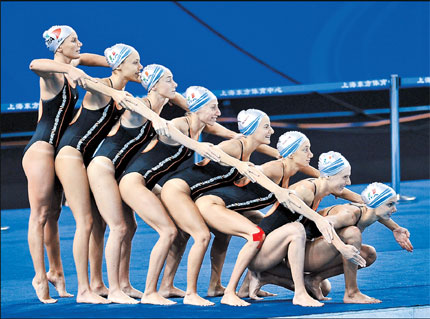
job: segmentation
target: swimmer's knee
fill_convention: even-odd
[[[258,228],[258,232],[253,233],[252,236],[252,241],[254,242],[258,242],[257,250],[258,249],[260,249],[265,239],[265,233],[262,228],[258,227],[260,226],[255,226]]]
[[[371,246],[367,245],[362,246],[361,253],[365,256],[361,256],[366,260],[366,267],[370,266],[372,264],[376,261],[377,257],[377,253],[375,248]]]
[[[349,226],[344,229],[342,233],[342,236],[345,242],[345,243],[353,245],[356,244],[361,244],[362,240],[362,236],[361,232],[359,228],[355,226]]]

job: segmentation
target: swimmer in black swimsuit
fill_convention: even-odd
[[[55,162],[56,173],[64,189],[67,201],[76,221],[76,230],[74,239],[73,250],[78,280],[78,286],[77,303],[107,303],[111,302],[92,291],[89,284],[88,271],[88,262],[89,242],[93,221],[92,211],[96,208],[91,198],[86,168],[93,154],[100,142],[104,139],[126,108],[130,106],[127,99],[127,92],[122,91],[129,80],[139,82],[139,73],[142,68],[139,55],[132,47],[122,44],[118,44],[105,50],[106,59],[113,70],[111,77],[97,80],[97,82],[87,80],[86,86],[87,92],[84,98],[80,109],[75,117],[75,121],[68,128],[60,141]]]
[[[30,69],[40,77],[40,90],[39,117],[35,133],[24,150],[22,164],[28,183],[28,193],[31,211],[29,220],[28,235],[29,248],[35,272],[32,284],[40,301],[44,303],[52,303],[57,301],[49,296],[48,280],[54,285],[60,297],[73,297],[66,290],[63,268],[61,259],[58,226],[58,220],[61,210],[62,188],[55,175],[54,162],[54,155],[60,139],[72,119],[75,105],[78,99],[77,84],[82,86],[84,79],[89,77],[81,70],[75,67],[79,65],[108,66],[103,56],[92,54],[80,54],[80,48],[82,44],[78,39],[76,32],[70,26],[54,26],[44,32],[45,43],[50,50],[54,52],[54,59],[35,59],[30,64]],[[44,249],[45,245],[49,262],[49,270],[46,274],[44,258]]]
[[[344,303],[380,303],[380,300],[365,295],[357,288],[357,269],[370,266],[376,260],[376,250],[371,246],[362,244],[362,231],[376,221],[387,223],[391,223],[394,236],[396,240],[403,249],[412,252],[413,248],[409,238],[409,231],[405,228],[401,227],[391,220],[391,216],[396,210],[396,195],[393,189],[381,183],[371,183],[361,194],[362,201],[366,204],[350,203],[328,207],[318,212],[322,216],[332,222],[340,238],[349,246],[353,246],[365,260],[364,264],[357,265],[339,254],[339,250],[324,241],[315,233],[316,238],[306,243],[306,254],[304,270],[310,273],[305,276],[307,289],[320,300],[330,300],[325,297],[331,288],[326,278],[345,273],[345,294],[343,299]],[[265,271],[254,278],[253,289],[257,289],[263,285],[269,283],[281,285],[289,289],[293,288],[291,284],[291,277],[284,264],[281,264]]]
[[[90,251],[89,255],[91,276],[91,289],[98,294],[107,296],[111,300],[122,303],[138,302],[131,298],[113,298],[119,289],[129,296],[135,298],[142,298],[143,293],[135,289],[131,285],[129,275],[129,266],[131,250],[131,242],[137,227],[133,212],[126,206],[123,207],[117,180],[133,157],[153,139],[157,132],[166,134],[167,124],[163,124],[164,119],[155,119],[169,100],[187,110],[189,110],[184,97],[175,91],[176,84],[173,80],[170,70],[158,65],[150,65],[145,68],[144,73],[152,70],[157,66],[169,73],[160,79],[165,87],[161,87],[161,94],[157,89],[143,98],[135,99],[141,103],[136,106],[134,111],[126,110],[111,130],[109,134],[99,145],[87,169],[90,187],[95,199],[99,213],[94,216],[94,223],[90,243]],[[109,291],[104,284],[102,277],[103,243],[106,226],[105,220],[110,228],[109,237],[106,246],[107,265],[109,282]]]
[[[306,228],[302,224],[320,222],[321,218],[315,211],[322,198],[331,194],[350,200],[362,200],[359,195],[346,189],[345,186],[350,184],[350,177],[351,168],[346,159],[340,153],[330,152],[321,155],[319,159],[319,169],[321,177],[314,179],[307,179],[297,182],[288,188],[294,190],[296,194],[303,202],[308,209],[310,218],[306,215],[302,216],[297,214],[279,204],[275,204],[275,210],[267,214],[260,223],[260,227],[268,234],[262,248],[248,266],[251,271],[251,278],[249,288],[249,297],[257,299],[256,293],[259,289],[255,287],[255,282],[262,270],[270,269],[282,262],[285,257],[286,262],[282,265],[294,280],[289,282],[300,290],[295,292],[298,298],[292,302],[302,305],[321,306],[322,304],[310,298],[304,286],[303,268],[305,257]],[[355,250],[353,246],[346,247],[334,233],[333,243],[354,261],[358,263],[364,263],[364,261]],[[294,247],[289,244],[291,240],[295,241]],[[307,297],[304,301],[299,295]]]

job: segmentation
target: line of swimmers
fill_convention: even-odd
[[[215,94],[201,86],[190,86],[183,96],[176,92],[177,85],[170,70],[160,64],[141,65],[139,53],[129,45],[117,44],[105,50],[104,56],[79,52],[82,45],[72,27],[63,25],[52,27],[43,33],[46,45],[54,54],[54,59],[36,59],[31,62],[30,69],[40,77],[40,98],[39,117],[35,133],[25,148],[22,163],[27,179],[31,212],[29,221],[28,242],[35,272],[32,284],[40,301],[44,303],[56,303],[49,293],[49,283],[54,285],[60,297],[73,297],[66,290],[63,267],[61,262],[58,223],[64,194],[76,222],[73,251],[78,282],[77,303],[139,303],[166,305],[174,304],[170,297],[183,297],[184,304],[211,306],[212,302],[197,294],[197,281],[201,265],[213,231],[215,236],[211,251],[212,269],[208,296],[222,296],[221,303],[236,306],[248,306],[243,297],[257,298],[272,295],[260,289],[264,284],[275,283],[296,291],[292,303],[303,306],[322,306],[330,289],[328,278],[343,272],[345,276],[345,302],[368,303],[381,301],[362,294],[357,287],[356,270],[374,263],[376,256],[375,248],[361,244],[361,231],[377,220],[391,230],[402,248],[412,251],[408,230],[396,224],[390,217],[395,210],[396,193],[389,187],[380,183],[372,183],[359,195],[344,187],[350,184],[351,167],[343,155],[332,151],[321,154],[317,170],[309,165],[312,156],[309,139],[302,133],[294,131],[281,134],[276,148],[270,147],[270,138],[273,133],[267,113],[256,109],[242,110],[237,117],[240,134],[230,130],[215,122],[221,114]],[[137,226],[134,212],[160,235],[150,254],[144,293],[130,284],[130,267],[131,245]],[[227,286],[221,286],[221,272],[231,236],[240,236],[247,240],[237,257],[236,263]],[[190,236],[194,242],[188,254],[186,292],[174,286],[174,277]],[[339,205],[316,212],[320,199],[330,194],[352,201],[350,205]],[[92,78],[80,69],[78,65],[111,67],[113,73],[107,78]],[[184,116],[168,121],[158,116],[165,105],[177,105],[186,112]],[[144,98],[136,98],[124,89],[129,81],[141,83],[148,93]],[[248,160],[255,150],[276,159],[256,166]],[[198,141],[202,131],[227,139],[217,145]],[[289,187],[289,178],[300,171],[311,177]],[[74,107],[78,99],[77,84],[86,90],[81,107],[75,115]],[[206,159],[189,167],[183,167],[195,151]],[[109,289],[102,281],[103,248],[106,261]],[[248,267],[248,272],[240,289],[236,292],[240,278]],[[257,210],[273,204],[272,209],[265,215]],[[50,268],[47,273],[43,256],[46,249]],[[106,245],[104,239],[106,225],[110,230]],[[163,266],[164,270],[159,289],[157,285]],[[91,282],[87,271],[90,264]]]

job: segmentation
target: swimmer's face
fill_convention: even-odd
[[[82,45],[82,42],[80,42],[76,33],[77,32],[73,32],[65,39],[59,47],[58,47],[56,52],[59,52],[71,59],[78,59],[80,56],[80,49]]]
[[[313,157],[313,153],[311,152],[309,139],[304,141],[299,147],[297,151],[291,155],[291,158],[300,166],[309,166],[311,158]]]
[[[159,80],[154,86],[153,89],[157,90],[159,94],[166,98],[173,99],[175,96],[177,84],[173,79],[173,76],[170,70],[166,69],[166,70]]]
[[[198,110],[195,112],[201,121],[207,125],[211,126],[215,124],[217,120],[217,119],[221,114],[221,113],[218,106],[218,100],[216,99],[212,99],[214,100],[211,100],[206,104]]]
[[[124,77],[128,79],[130,81],[136,82],[140,82],[140,72],[143,68],[143,67],[140,62],[140,56],[138,52],[134,50],[132,50],[132,51],[128,57],[122,62],[116,70],[121,70]]]
[[[396,212],[397,210],[396,208],[397,200],[396,196],[391,197],[391,198],[375,209],[375,214],[380,218],[386,220],[390,219],[392,214]]]
[[[274,131],[271,126],[269,117],[267,115],[263,116],[259,124],[259,125],[253,134],[252,133],[253,138],[254,138],[262,144],[270,144],[270,140],[271,136],[274,132]]]
[[[347,185],[351,185],[350,174],[351,176],[351,168],[349,165],[337,174],[332,176],[329,176],[328,178],[331,190],[336,193],[339,192],[343,191],[343,190]]]

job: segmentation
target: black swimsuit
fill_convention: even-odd
[[[295,213],[288,209],[284,206],[278,203],[276,210],[271,214],[263,218],[259,225],[264,231],[266,235],[278,228],[288,223],[294,222],[296,221],[300,222],[304,225],[306,233],[308,239],[310,239],[312,235],[311,231],[315,230],[314,228],[318,230],[314,222],[306,218],[302,215],[298,213]],[[315,195],[317,190],[316,185],[313,181],[315,179],[307,179],[314,185],[314,196]],[[320,201],[315,202],[315,196],[314,200],[311,204],[310,207],[318,206]]]
[[[195,152],[180,144],[175,146],[166,144],[159,140],[157,135],[157,139],[155,145],[150,144],[141,152],[135,155],[123,172],[122,177],[130,173],[136,172],[142,175],[145,180],[146,186],[148,189],[152,189],[163,176],[170,172],[174,171],[182,163],[191,157]],[[191,137],[191,125],[186,117],[189,127],[189,137]]]
[[[33,144],[37,141],[45,141],[57,148],[58,144],[70,122],[72,121],[74,112],[74,107],[78,99],[78,91],[76,87],[72,88],[68,81],[64,76],[64,86],[56,96],[49,100],[41,100],[40,107],[42,111],[41,117],[37,124],[35,132],[31,139],[24,149],[24,154],[30,147]]]
[[[251,183],[248,180],[248,183],[244,185],[240,185],[236,184],[217,188],[211,190],[203,193],[201,196],[212,195],[219,197],[224,201],[226,208],[239,212],[249,211],[250,210],[261,209],[275,203],[276,199],[275,195],[257,183]],[[283,175],[279,184],[280,187],[285,187],[284,174],[284,166],[283,169]]]
[[[308,220],[306,224],[305,225],[304,223],[307,236],[307,239],[313,239],[322,236],[321,232],[317,228],[315,223],[309,220]],[[360,211],[360,215],[355,225],[353,226],[357,226],[361,218],[362,214],[362,210],[363,206],[361,206],[351,203],[347,203],[350,205],[358,207]],[[326,216],[328,216],[330,212],[336,205],[334,205],[328,209]]]
[[[191,191],[190,196],[194,200],[201,194],[206,191],[219,187],[229,185],[243,177],[235,167],[225,166],[210,160],[205,166],[198,163],[188,168],[186,168],[170,176],[170,179],[179,178],[186,182],[189,186]],[[240,158],[243,161],[243,143],[239,140],[242,146]]]
[[[84,164],[87,166],[91,160],[94,153],[100,143],[108,134],[113,126],[117,121],[125,110],[123,108],[119,108],[116,102],[112,98],[105,107],[95,110],[89,110],[81,106],[79,115],[76,121],[70,125],[63,136],[57,149],[57,155],[63,146],[71,146],[81,152],[84,160]]]
[[[99,145],[93,157],[102,156],[109,158],[112,162],[115,168],[115,177],[118,178],[123,172],[130,161],[140,150],[148,145],[148,144],[156,134],[151,122],[147,120],[143,125],[133,128],[124,127],[121,123],[115,134],[106,137]]]

